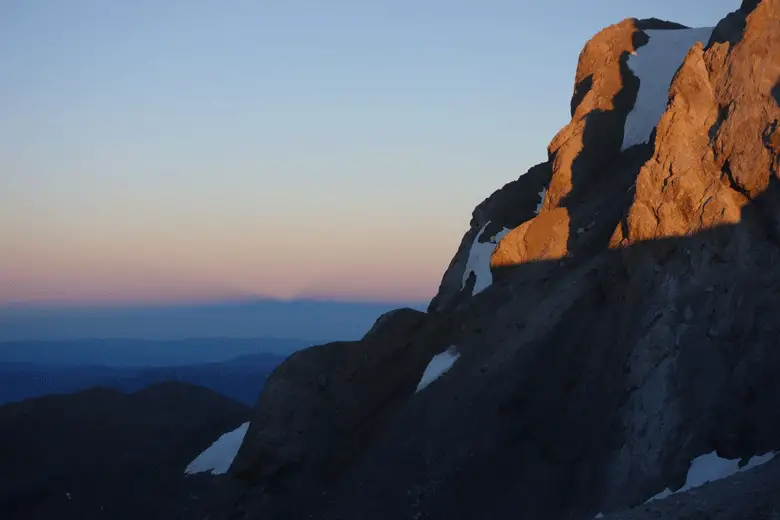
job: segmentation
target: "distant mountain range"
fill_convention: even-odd
[[[271,354],[246,355],[222,362],[163,367],[113,367],[101,365],[78,366],[28,363],[0,363],[0,405],[52,394],[66,394],[95,387],[99,387],[126,392],[135,392],[161,382],[182,382],[207,388],[249,406],[254,404],[268,376],[277,365],[283,361],[284,357]]]
[[[184,478],[184,467],[223,433],[245,422],[271,371],[292,352],[308,344],[302,340],[208,338],[177,341],[152,341],[123,339],[76,341],[37,341],[0,343],[0,466],[7,470],[5,477],[0,476],[0,518],[18,519],[51,518],[168,518],[188,507],[197,507],[197,491],[211,481],[209,474]]]
[[[101,387],[126,392],[135,392],[156,383],[171,381],[183,382],[204,387],[248,405],[253,405],[268,375],[288,354],[309,344],[302,340],[263,338],[255,339],[212,338],[175,341],[156,341],[125,339],[74,341],[37,341],[0,343],[0,405],[44,395],[70,393],[94,387]]]
[[[265,337],[306,339],[309,343],[340,339],[359,339],[380,315],[399,307],[424,309],[428,302],[355,302],[312,300],[288,300],[259,299],[215,303],[88,306],[68,306],[0,305],[0,341],[84,339],[91,338],[137,338],[173,340],[185,338],[218,337],[244,338]]]
[[[296,351],[313,344],[310,340],[266,337],[254,338],[213,337],[178,340],[163,340],[100,338],[95,339],[14,341],[0,342],[0,363],[32,363],[36,364],[82,366],[87,365],[102,365],[114,367],[129,366],[136,367],[140,366],[157,367],[221,362],[247,355],[272,354],[285,357]]]

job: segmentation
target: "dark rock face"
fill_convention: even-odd
[[[0,407],[0,517],[6,520],[29,520],[58,518],[79,520],[95,518],[136,519],[174,518],[172,511],[186,511],[193,500],[189,493],[204,488],[207,479],[196,477],[189,481],[183,475],[185,467],[218,437],[247,420],[250,409],[212,391],[180,383],[163,383],[133,394],[123,394],[112,390],[97,388],[73,394],[36,398]]]
[[[361,341],[333,343],[300,351],[289,358],[270,377],[255,409],[252,423],[231,470],[239,479],[294,504],[295,498],[316,495],[344,473],[363,452],[378,430],[412,394],[433,352],[430,346],[422,346],[409,341],[414,334],[424,328],[426,314],[409,309],[400,309],[381,317]],[[279,510],[274,517],[283,514]]]
[[[550,159],[482,202],[426,316],[400,313],[385,317],[361,342],[319,346],[292,356],[270,379],[256,409],[250,433],[233,470],[244,494],[211,518],[305,518],[309,519],[498,518],[591,519],[598,511],[619,518],[644,518],[631,509],[666,488],[680,488],[693,458],[714,450],[726,458],[742,458],[780,449],[780,322],[776,319],[780,289],[780,182],[779,106],[776,93],[780,82],[780,0],[749,2],[719,25],[720,35],[689,50],[670,85],[668,105],[648,143],[622,149],[623,127],[636,99],[640,80],[627,68],[627,56],[649,40],[645,30],[678,28],[666,21],[629,19],[605,29],[589,42],[580,56],[572,101],[572,121],[551,141]],[[492,284],[477,294],[466,266],[473,243],[510,228],[492,253]],[[461,355],[447,373],[420,393],[413,393],[428,360],[452,344]],[[724,518],[749,518],[773,507],[769,485],[777,471],[765,471],[760,505],[734,509]],[[544,203],[537,215],[535,196],[547,186]],[[703,491],[675,497],[670,503],[702,495]],[[733,22],[744,17],[744,27],[735,32]],[[708,504],[700,511],[721,514]]]

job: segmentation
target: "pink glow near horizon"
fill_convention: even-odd
[[[414,276],[400,279],[397,272],[395,279],[387,278],[376,280],[355,280],[341,284],[337,280],[325,281],[294,292],[281,290],[271,291],[259,287],[255,290],[233,289],[197,283],[155,283],[149,280],[133,280],[126,277],[119,277],[112,283],[105,280],[97,280],[75,286],[65,283],[18,283],[0,278],[0,305],[32,305],[139,304],[227,301],[258,298],[270,298],[283,300],[302,299],[379,302],[394,301],[427,301],[435,294],[439,281],[434,279],[424,280]]]
[[[243,299],[252,298],[349,300],[356,301],[428,301],[438,288],[443,269],[431,261],[403,261],[398,258],[381,260],[332,258],[328,263],[311,265],[304,262],[290,262],[286,265],[262,265],[262,261],[242,263],[225,260],[214,265],[193,262],[186,266],[179,267],[164,259],[150,265],[132,261],[126,257],[121,261],[95,256],[77,262],[65,255],[39,253],[33,257],[0,260],[0,305],[17,304],[74,305],[86,304],[169,303]]]
[[[0,253],[0,304],[74,304],[93,303],[110,304],[228,300],[262,297],[281,299],[304,298],[367,301],[427,301],[436,294],[443,273],[456,249],[460,225],[454,224],[448,234],[428,236],[423,229],[415,229],[407,222],[378,221],[363,223],[312,223],[307,231],[293,234],[274,226],[237,226],[225,218],[218,227],[213,220],[209,227],[159,222],[156,227],[141,216],[130,225],[121,226],[98,219],[83,222],[58,233],[56,222],[30,220],[23,226],[0,228],[3,247]]]
[[[156,293],[144,291],[129,291],[124,293],[95,291],[91,292],[75,292],[36,291],[31,294],[21,294],[7,293],[4,286],[0,306],[39,306],[74,307],[100,305],[141,305],[207,303],[207,304],[258,299],[291,300],[309,300],[376,303],[389,302],[426,302],[432,298],[435,293],[418,290],[404,291],[400,290],[374,293],[368,291],[340,292],[312,291],[296,294],[292,296],[264,293],[244,293],[212,292],[193,290],[184,290],[172,293]]]
[[[425,300],[433,296],[477,205],[497,189],[547,158],[549,142],[569,120],[572,82],[583,43],[602,28],[624,16],[659,17],[697,26],[714,26],[737,0],[690,0],[686,2],[597,2],[582,11],[580,2],[569,1],[548,10],[541,2],[502,2],[488,10],[476,2],[402,2],[394,16],[380,16],[373,2],[312,2],[303,14],[293,2],[179,2],[112,2],[23,2],[3,11],[3,87],[0,108],[0,303],[168,302],[273,296],[377,300]],[[565,26],[558,38],[548,38],[550,26]]]

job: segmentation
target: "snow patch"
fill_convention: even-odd
[[[509,233],[509,229],[505,228],[486,242],[482,243],[478,241],[491,221],[488,221],[476,237],[469,252],[469,256],[467,262],[462,281],[462,289],[464,289],[469,276],[473,272],[476,277],[472,295],[478,294],[492,284],[492,274],[490,268],[490,259],[497,245],[504,236]]]
[[[422,390],[451,369],[460,356],[455,346],[450,346],[447,350],[433,357],[426,368],[422,377],[417,387],[416,392],[420,392]]]
[[[217,475],[226,473],[230,467],[242,443],[248,429],[250,423],[246,422],[233,431],[226,433],[221,436],[208,448],[189,464],[185,470],[185,474],[193,474],[207,472]]]
[[[546,194],[547,190],[547,187],[545,187],[539,192],[540,200],[535,210],[535,215],[539,214],[542,208]]]
[[[751,458],[746,465],[739,467],[740,459],[725,459],[720,457],[714,452],[699,456],[692,461],[687,475],[685,485],[676,491],[672,491],[668,488],[649,499],[645,503],[655,500],[662,499],[674,494],[684,492],[710,482],[727,478],[739,472],[747,471],[770,461],[776,456],[777,452],[772,452]]]
[[[666,109],[670,84],[688,51],[698,41],[707,44],[714,27],[667,30],[644,30],[649,37],[649,42],[628,58],[628,66],[641,82],[634,107],[628,115],[625,126],[622,149],[648,141],[652,132]]]

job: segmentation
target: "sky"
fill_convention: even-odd
[[[254,0],[136,0],[132,2],[3,0],[0,11],[0,304],[60,304],[205,301],[255,297],[367,300],[424,300],[432,297],[479,201],[546,158],[546,144],[567,121],[577,59],[583,43],[601,28],[629,16],[666,18],[693,26],[710,26],[739,5],[739,0],[606,0],[602,1],[442,0]]]

